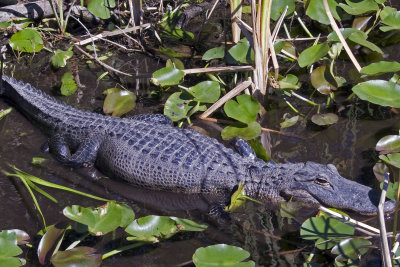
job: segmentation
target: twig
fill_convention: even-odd
[[[393,265],[392,264],[389,247],[386,233],[386,229],[384,217],[384,204],[386,197],[386,192],[388,187],[389,179],[389,173],[385,173],[385,178],[379,203],[378,208],[379,219],[380,231],[381,246],[382,250],[382,254],[384,265],[386,267],[390,267]]]
[[[324,5],[326,13],[329,19],[331,25],[333,29],[336,33],[344,48],[347,53],[353,64],[356,68],[359,73],[361,69],[361,68],[360,64],[358,62],[352,52],[336,23],[333,17],[328,4],[327,0],[323,0]]]

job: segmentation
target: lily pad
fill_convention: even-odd
[[[204,60],[208,61],[214,59],[219,59],[224,57],[225,49],[223,46],[218,47],[212,48],[206,51],[203,55],[202,60]]]
[[[314,114],[311,119],[312,122],[318,125],[323,126],[329,125],[337,123],[338,119],[338,117],[336,114],[332,113],[328,113],[324,114]]]
[[[115,8],[115,0],[90,0],[87,5],[88,10],[93,14],[102,19],[108,19],[112,16],[111,15],[110,9]]]
[[[229,64],[235,64],[239,63],[244,64],[252,64],[253,61],[254,63],[254,52],[252,48],[251,50],[250,44],[247,38],[242,38],[238,43],[228,50],[228,53],[226,59]]]
[[[61,80],[62,83],[61,88],[60,90],[62,95],[67,96],[69,96],[75,93],[77,89],[77,85],[76,84],[73,76],[71,72],[66,72],[63,76]]]
[[[175,85],[179,84],[184,81],[183,80],[185,74],[183,71],[173,67],[165,67],[161,69],[160,69],[153,73],[153,78],[152,76],[151,80],[154,84],[162,87]]]
[[[398,135],[389,135],[380,139],[376,145],[376,150],[383,154],[393,153],[400,152],[400,136]]]
[[[319,60],[327,54],[330,48],[328,44],[326,43],[322,43],[324,44],[318,44],[310,47],[301,52],[298,58],[298,63],[300,67],[310,66],[310,65]]]
[[[395,61],[390,62],[388,61],[381,61],[373,63],[372,63],[364,67],[360,70],[361,73],[369,75],[377,75],[392,72],[396,72],[400,71],[400,63]]]
[[[395,154],[380,155],[379,158],[384,161],[384,162],[397,168],[400,168],[400,153],[393,153]]]
[[[120,90],[116,88],[111,88],[117,90],[108,91],[111,93],[108,93],[104,101],[103,108],[104,113],[106,114],[110,114],[114,117],[119,117],[134,109],[136,105],[136,95],[129,91],[125,90]]]
[[[51,263],[56,267],[72,267],[70,266],[79,267],[97,267],[101,265],[102,259],[102,254],[96,254],[96,249],[89,247],[81,247],[77,247],[64,251],[59,251],[51,257]]]
[[[224,106],[224,110],[228,117],[232,118],[244,123],[250,123],[255,121],[257,115],[260,110],[260,105],[257,100],[253,97],[247,94],[243,94],[236,97],[236,101],[234,100],[229,100]]]
[[[216,245],[210,245],[212,246],[198,248],[193,256],[193,262],[196,267],[217,267],[215,266],[224,267],[251,267],[255,266],[254,261],[248,261],[244,262],[244,260],[249,259],[250,253],[243,249],[239,247],[222,244],[218,244]]]
[[[188,93],[184,92],[176,92],[169,97],[165,103],[164,110],[164,114],[168,117],[173,121],[178,121],[182,119],[187,118],[188,112],[193,107],[188,104],[193,101],[191,96]]]
[[[349,258],[354,260],[358,259],[361,255],[363,255],[369,250],[369,246],[373,244],[368,240],[360,238],[349,238],[339,242],[339,243],[332,248],[331,252],[334,254],[340,255],[343,259],[347,260]]]
[[[17,236],[16,232],[4,230],[0,232],[0,266],[7,266],[14,267],[20,266],[25,264],[25,260],[14,257],[20,255],[22,252],[21,248],[18,247],[17,242]]]
[[[329,95],[331,91],[331,90],[335,90],[338,88],[330,82],[334,81],[334,80],[329,71],[329,70],[326,65],[323,65],[319,67],[314,69],[311,74],[311,82],[313,87],[322,94]],[[327,80],[327,77],[331,78],[329,79],[330,81]]]
[[[203,81],[191,87],[187,90],[194,98],[194,100],[203,103],[214,103],[219,99],[221,90],[220,91],[220,86],[218,82],[214,81]]]
[[[10,38],[9,43],[12,49],[23,52],[27,52],[31,53],[38,52],[43,48],[43,40],[40,34],[37,30],[28,28],[30,29],[24,29],[16,33]]]
[[[246,140],[250,140],[258,136],[261,132],[261,128],[260,124],[254,121],[248,124],[239,123],[241,122],[234,123],[226,127],[221,131],[221,135],[224,140],[226,140],[230,139],[234,137],[238,137]]]
[[[396,108],[400,108],[400,85],[395,83],[383,80],[371,80],[358,84],[352,88],[353,92],[360,98],[378,105],[395,107]]]
[[[306,11],[306,15],[310,17],[310,18],[323,24],[327,25],[331,24],[326,14],[326,12],[324,6],[323,1],[319,0],[311,0],[308,2],[308,6]],[[341,20],[336,10],[337,4],[335,0],[327,0],[331,12],[334,18],[339,21]]]
[[[166,61],[166,67],[171,67],[176,68],[182,70],[185,68],[183,63],[180,59],[176,58],[171,58]]]
[[[73,53],[72,51],[68,50],[69,51],[65,51],[58,49],[57,49],[55,53],[51,58],[52,65],[56,68],[65,67],[68,59],[72,57]]]

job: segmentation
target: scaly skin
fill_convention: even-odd
[[[315,205],[323,204],[334,207],[353,210],[365,214],[376,213],[376,201],[378,194],[369,188],[341,177],[333,165],[323,165],[311,162],[294,164],[267,164],[258,159],[248,155],[244,156],[224,146],[216,140],[191,130],[173,127],[163,115],[143,115],[128,119],[111,117],[79,110],[56,100],[27,84],[2,76],[3,84],[0,90],[0,95],[15,105],[43,131],[49,138],[50,151],[63,163],[75,167],[93,163],[101,171],[109,176],[123,179],[134,185],[153,190],[160,190],[176,192],[218,194],[228,195],[239,182],[244,182],[246,193],[251,197],[266,202],[277,202],[290,197]],[[239,140],[238,145],[243,155],[249,151],[248,147]],[[385,207],[386,211],[394,210],[394,202],[388,202]]]

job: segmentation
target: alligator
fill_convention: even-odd
[[[136,186],[152,190],[158,190],[191,194],[205,194],[229,196],[241,181],[247,196],[265,203],[276,203],[280,201],[291,199],[303,202],[314,206],[323,205],[357,212],[363,214],[375,214],[380,193],[371,188],[342,177],[333,164],[324,165],[312,162],[300,163],[285,163],[281,164],[267,163],[257,158],[248,143],[241,139],[236,139],[234,150],[225,146],[215,139],[192,130],[175,127],[168,118],[160,114],[151,114],[137,115],[130,118],[118,118],[80,110],[61,102],[28,84],[3,75],[1,79],[0,95],[16,107],[49,137],[48,142],[50,152],[63,164],[74,167],[93,165],[106,175],[124,180]],[[385,212],[394,211],[395,201],[387,201],[384,208]]]

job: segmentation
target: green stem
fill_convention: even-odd
[[[301,19],[298,15],[296,11],[294,11],[294,15],[297,16],[297,19],[299,22],[304,31],[306,32],[309,37],[314,38],[314,37],[308,29]]]
[[[107,253],[102,256],[102,260],[103,260],[109,257],[124,251],[141,246],[145,244],[145,243],[138,242],[140,243],[136,243],[122,247],[118,249],[113,250]]]

